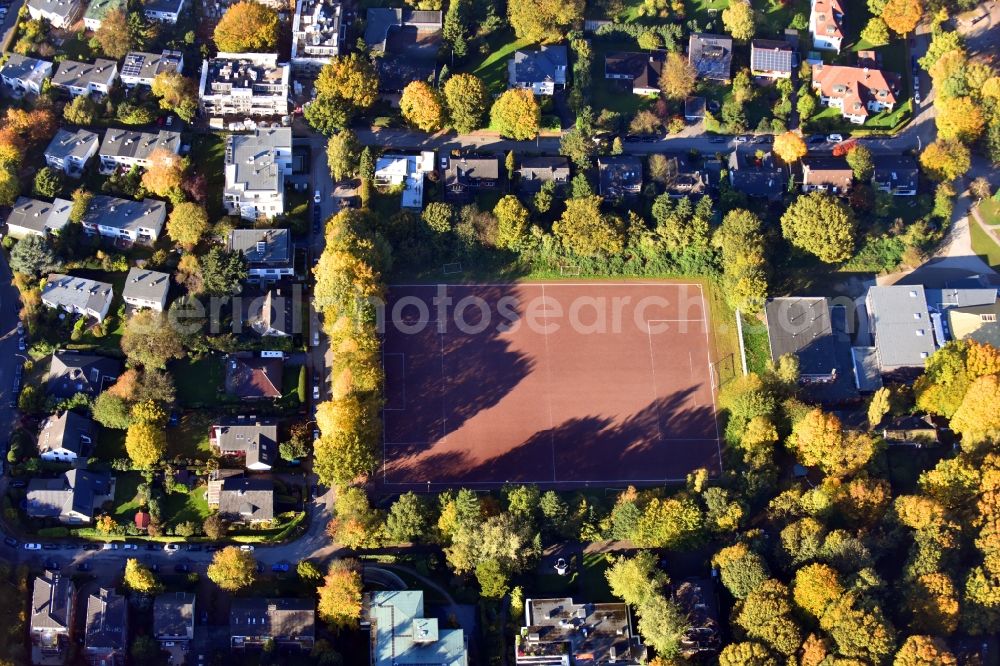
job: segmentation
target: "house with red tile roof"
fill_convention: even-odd
[[[840,51],[844,33],[843,25],[844,15],[843,7],[840,0],[812,0],[809,24],[809,28],[813,41],[813,47],[822,50]]]
[[[872,68],[816,64],[812,70],[812,88],[819,96],[823,104],[840,110],[844,118],[855,124],[863,124],[871,114],[892,110],[896,104],[899,87],[899,75]]]

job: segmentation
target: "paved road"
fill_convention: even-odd
[[[16,419],[16,410],[10,407],[15,370],[23,363],[23,358],[18,349],[18,337],[16,329],[20,307],[19,293],[12,283],[12,275],[8,266],[5,253],[0,252],[0,458],[6,463],[7,444]]]

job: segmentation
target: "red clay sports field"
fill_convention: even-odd
[[[608,283],[562,282],[495,285],[401,285],[391,287],[387,304],[384,343],[385,392],[383,465],[378,483],[396,489],[442,485],[487,486],[512,482],[567,486],[657,483],[684,479],[689,471],[703,466],[718,473],[721,463],[710,356],[708,312],[700,285],[651,282]]]

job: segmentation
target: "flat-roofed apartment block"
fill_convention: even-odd
[[[377,159],[374,179],[376,186],[389,186],[404,185],[401,200],[401,208],[420,212],[423,208],[424,175],[434,171],[435,152],[431,151],[424,151],[417,155],[410,155],[388,154]]]
[[[150,87],[155,76],[164,72],[183,72],[183,54],[179,51],[165,50],[160,54],[141,52],[131,52],[127,54],[123,63],[120,76],[123,84],[130,88],[140,85]]]
[[[108,312],[113,296],[112,284],[63,274],[53,273],[48,275],[45,284],[42,288],[41,297],[42,303],[51,308],[63,310],[75,314],[82,314],[102,322]]]
[[[97,134],[83,129],[72,131],[60,128],[45,150],[44,155],[47,165],[72,177],[80,177],[90,158],[99,150],[100,138]]]
[[[7,60],[0,68],[0,79],[16,95],[27,93],[40,94],[43,81],[47,78],[51,78],[53,70],[53,63],[25,56],[16,53],[12,53],[7,56]]]
[[[68,200],[57,198],[51,203],[22,196],[17,199],[6,221],[9,235],[19,240],[28,235],[46,236],[57,233],[63,229],[69,221],[69,215],[72,208],[72,202]]]
[[[317,71],[334,57],[339,55],[345,27],[342,22],[342,4],[335,0],[297,0],[292,29],[291,64],[297,70],[312,70]]]
[[[464,666],[468,665],[467,645],[463,630],[440,628],[437,618],[425,618],[423,590],[408,590],[404,591],[382,591],[365,594],[363,600],[361,626],[370,632],[370,666]]]
[[[250,220],[268,219],[284,213],[285,178],[292,173],[292,136],[290,128],[257,129],[251,135],[231,135],[227,137],[225,155],[225,185],[223,193],[223,201],[228,213]]]
[[[200,103],[205,114],[214,117],[268,117],[288,114],[289,65],[277,63],[277,54],[237,53],[220,52],[217,57],[203,60],[199,89]]]
[[[157,149],[164,149],[176,154],[180,151],[181,137],[179,132],[161,130],[157,132],[148,132],[111,128],[106,133],[98,151],[101,171],[106,173],[111,172],[118,168],[129,169],[134,166],[148,168],[150,155]]]
[[[162,201],[150,199],[139,201],[129,200],[103,195],[93,195],[80,223],[87,233],[98,233],[103,236],[137,242],[150,243],[158,239],[166,218],[166,205]]]
[[[515,663],[519,666],[565,666],[575,664],[616,664],[622,666],[635,666],[646,663],[647,650],[634,634],[628,607],[623,603],[575,603],[571,597],[546,599],[526,599],[525,604],[525,624],[515,639]]]
[[[884,375],[902,374],[907,379],[924,370],[927,359],[936,351],[933,327],[923,285],[893,285],[869,287],[865,302],[879,370]]]
[[[170,285],[170,274],[134,267],[129,270],[123,289],[123,299],[126,303],[134,308],[148,308],[161,312],[165,309]]]
[[[73,96],[97,94],[103,96],[108,95],[118,75],[118,66],[116,61],[98,58],[94,63],[87,63],[70,60],[60,62],[51,80],[51,85],[55,88],[61,89]]]
[[[78,0],[29,0],[26,4],[31,19],[46,19],[54,28],[69,28],[79,17],[83,7]]]
[[[228,247],[229,251],[242,253],[247,261],[249,280],[261,282],[272,282],[294,274],[289,229],[238,229],[230,232]]]

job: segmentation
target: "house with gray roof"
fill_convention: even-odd
[[[129,88],[140,86],[151,87],[153,79],[160,73],[170,72],[183,73],[183,55],[180,51],[170,50],[165,50],[159,54],[134,51],[127,54],[122,65],[120,76],[123,84]]]
[[[246,469],[258,471],[270,470],[278,457],[278,423],[273,419],[239,415],[235,417],[226,417],[210,427],[209,442],[222,456],[236,456],[242,458]]]
[[[765,319],[767,327],[771,358],[776,363],[782,356],[790,354],[799,358],[800,379],[809,382],[834,381],[837,371],[836,346],[831,321],[829,300],[823,297],[784,297],[769,299],[765,306]]]
[[[194,633],[196,594],[183,592],[169,592],[157,596],[153,605],[153,628],[156,639],[163,642],[192,641]]]
[[[643,95],[658,94],[660,90],[659,81],[666,55],[662,52],[651,53],[641,52],[617,52],[607,54],[605,58],[605,78],[630,82],[632,94]]]
[[[140,201],[122,199],[105,195],[93,195],[81,221],[82,226],[87,233],[98,233],[103,236],[115,239],[123,239],[132,242],[152,243],[158,239],[166,219],[166,204],[162,201],[151,199],[144,199]]]
[[[118,66],[116,61],[98,58],[94,63],[87,63],[70,60],[60,62],[51,80],[52,86],[65,91],[72,96],[87,95],[95,94],[104,96],[108,95],[118,75]]]
[[[102,322],[107,314],[114,296],[112,284],[58,273],[48,274],[41,292],[42,303],[51,308],[63,310],[75,314],[80,314]]]
[[[128,617],[126,600],[112,589],[102,588],[88,597],[87,604],[85,636],[83,654],[87,662],[93,666],[124,666],[129,646],[128,635]]]
[[[285,179],[292,173],[292,140],[291,127],[258,129],[251,135],[229,135],[226,140],[223,201],[228,213],[249,220],[270,219],[284,213]]]
[[[172,25],[177,23],[180,14],[186,4],[186,0],[149,0],[143,4],[143,9],[147,18],[151,20]]]
[[[28,235],[47,236],[58,233],[69,223],[69,216],[72,206],[72,202],[64,199],[56,198],[52,203],[36,199],[19,196],[6,220],[7,228],[7,234],[17,239],[21,239]]]
[[[532,194],[539,192],[545,182],[554,182],[558,190],[564,188],[570,181],[571,174],[569,160],[563,156],[537,156],[522,158],[517,172],[519,176],[518,186],[523,193]]]
[[[161,149],[178,155],[181,143],[180,133],[171,131],[146,132],[116,128],[108,128],[98,152],[102,172],[109,173],[119,168],[128,169],[136,166],[148,169],[150,157],[154,151]]]
[[[733,38],[723,35],[700,33],[692,33],[689,38],[688,53],[689,62],[694,68],[698,78],[723,82],[728,82],[730,78],[733,50]]]
[[[52,356],[49,370],[46,376],[46,387],[48,394],[58,399],[70,398],[80,392],[95,398],[100,392],[114,383],[122,371],[121,361],[113,358],[67,350],[56,350]]]
[[[904,380],[923,371],[927,360],[937,348],[934,338],[934,328],[928,308],[923,286],[919,285],[870,286],[864,300],[880,372],[884,375],[899,375]]]
[[[126,11],[126,0],[90,0],[89,4],[83,16],[84,24],[88,30],[95,31],[101,27],[106,16],[116,10]]]
[[[55,518],[65,524],[86,524],[92,522],[95,509],[114,498],[115,480],[110,474],[74,468],[55,478],[33,478],[29,481],[27,489],[27,515],[32,518]]]
[[[230,232],[228,243],[228,251],[242,253],[247,261],[249,279],[258,282],[270,282],[293,275],[292,250],[289,229],[238,229]]]
[[[312,599],[289,598],[258,598],[234,599],[230,607],[230,632],[231,648],[235,650],[243,650],[247,648],[260,648],[264,643],[273,642],[284,650],[297,649],[303,652],[312,651],[315,639],[315,603]]]
[[[390,35],[396,31],[410,29],[414,31],[417,38],[424,37],[428,34],[440,31],[443,26],[443,11],[406,9],[398,8],[368,8],[366,18],[364,38],[369,50],[378,51],[385,51]]]
[[[94,421],[73,411],[68,410],[48,417],[42,422],[37,441],[39,456],[42,460],[54,462],[74,462],[79,458],[88,456],[96,439],[97,427]]]
[[[52,168],[59,170],[72,177],[80,177],[88,161],[96,154],[101,139],[96,133],[80,128],[73,130],[60,128],[47,147],[44,154],[47,165]]]
[[[772,153],[762,151],[758,155],[758,149],[753,146],[748,147],[740,146],[730,154],[728,163],[730,183],[733,189],[750,197],[775,200],[781,197],[786,188],[787,174],[775,161]]]
[[[643,175],[642,162],[638,157],[629,155],[601,156],[597,161],[599,176],[599,191],[602,197],[617,198],[636,196],[640,193],[643,181]]]
[[[573,598],[525,599],[524,626],[515,638],[515,665],[522,666],[533,664],[617,664],[623,666],[635,666],[646,663],[647,652],[633,628],[629,609],[624,603],[575,603]]]
[[[508,82],[510,87],[530,89],[536,95],[553,95],[556,90],[565,88],[567,79],[568,51],[566,45],[559,44],[555,45],[544,45],[538,50],[517,50],[514,55],[508,62]]]
[[[872,178],[872,184],[874,188],[896,196],[915,196],[918,192],[920,170],[916,158],[909,155],[878,155],[873,158],[874,168]]]
[[[29,631],[32,651],[31,662],[35,664],[64,664],[70,642],[75,609],[75,587],[68,576],[64,576],[57,571],[46,570],[34,579],[31,600]]]
[[[161,312],[165,310],[170,284],[170,275],[166,273],[133,267],[129,271],[123,289],[123,298],[126,303],[133,308],[148,308]]]
[[[381,591],[364,594],[361,626],[371,634],[371,666],[422,666],[428,664],[444,666],[465,666],[469,664],[466,639],[462,629],[449,629],[440,627],[437,618],[425,618],[423,590],[408,590],[404,591]]]
[[[302,295],[301,285],[296,284],[290,285],[280,283],[276,286],[267,289],[263,295],[250,300],[246,309],[246,320],[254,332],[263,337],[287,337],[302,330],[302,310],[299,306]]]
[[[470,195],[478,191],[496,189],[500,183],[501,173],[501,166],[499,156],[480,156],[470,155],[450,158],[448,166],[444,171],[445,188],[449,195],[456,196]]]
[[[269,522],[274,519],[274,485],[272,480],[263,478],[250,478],[233,476],[222,480],[218,497],[219,501],[218,510],[221,517],[231,523],[248,524],[257,524]]]
[[[79,17],[82,10],[82,5],[79,0],[29,0],[26,4],[30,17],[37,20],[46,19],[53,27],[62,29],[69,28]]]
[[[40,94],[42,85],[45,79],[51,79],[53,71],[53,64],[47,61],[34,58],[15,53],[9,53],[6,61],[0,68],[0,79],[17,96],[25,93]]]
[[[437,55],[441,39],[442,11],[374,7],[368,9],[365,27],[365,40],[370,50],[381,54],[376,61],[379,77],[379,91],[390,94],[401,93],[407,84],[417,80],[426,81],[435,75],[437,70]]]

